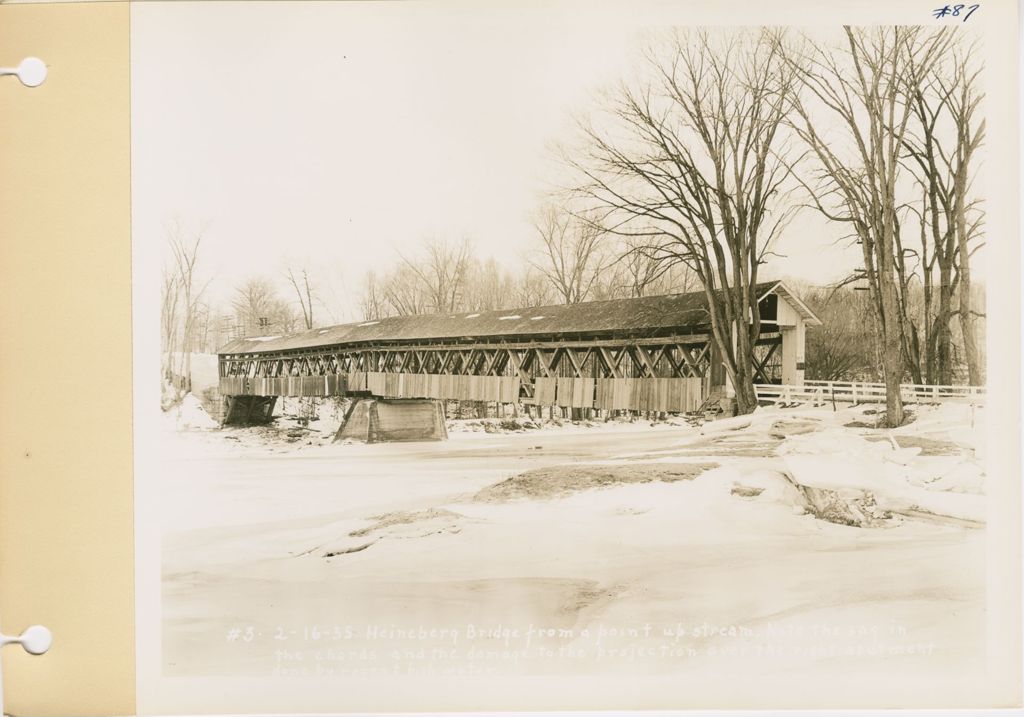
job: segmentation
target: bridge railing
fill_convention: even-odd
[[[833,401],[848,403],[884,403],[886,399],[886,388],[884,383],[824,381],[808,380],[801,385],[754,384],[759,400],[782,402],[807,402],[818,405]],[[984,387],[956,385],[901,384],[901,397],[907,403],[934,403],[952,401],[981,404],[985,401],[986,391]]]

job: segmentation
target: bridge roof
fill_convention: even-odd
[[[506,336],[520,338],[604,334],[611,335],[640,335],[674,331],[691,334],[709,328],[706,296],[703,291],[689,293],[484,312],[450,313],[396,317],[340,325],[281,336],[270,336],[236,339],[220,349],[219,354],[266,353],[343,345],[422,341],[492,339]],[[780,282],[766,282],[757,285],[760,298],[775,293],[787,299],[813,325],[821,322]]]

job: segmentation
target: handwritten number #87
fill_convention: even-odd
[[[940,19],[952,17],[957,18],[962,17],[962,21],[966,22],[973,13],[980,8],[980,4],[966,5],[959,4],[951,6],[947,5],[931,11],[935,18]]]

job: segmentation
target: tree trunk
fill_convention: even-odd
[[[884,379],[886,387],[886,401],[887,409],[886,422],[889,427],[898,427],[903,423],[904,415],[900,386],[904,369],[904,365],[900,342],[899,333],[896,327],[898,307],[893,285],[884,283],[881,288],[882,306],[883,337],[882,356]]]
[[[936,323],[936,366],[935,383],[942,385],[949,385],[953,383],[952,370],[952,341],[950,329],[951,311],[949,292],[943,291],[940,296],[940,308]]]
[[[962,269],[959,291],[959,315],[964,347],[964,354],[968,370],[968,383],[973,386],[980,386],[984,384],[984,379],[977,342],[975,322],[975,318],[972,313],[972,304],[970,296],[970,290],[971,282],[967,272]]]
[[[960,266],[959,295],[959,319],[963,337],[964,353],[968,369],[968,383],[973,386],[983,385],[984,379],[978,350],[971,294],[971,273],[964,197],[966,190],[966,162],[962,162],[955,178],[956,183],[955,202],[956,227]]]
[[[751,413],[756,409],[758,405],[756,393],[752,380],[746,380],[736,386],[736,411],[737,415],[742,415]]]
[[[754,379],[752,342],[749,332],[744,329],[737,329],[735,360],[736,364],[736,380],[734,386],[736,401],[736,415],[744,415],[753,412],[757,407],[756,392],[754,388]]]
[[[923,380],[921,369],[921,359],[920,344],[916,325],[910,320],[905,318],[905,325],[907,328],[907,347],[905,351],[905,366],[911,377],[913,383],[922,384]],[[927,363],[927,356],[925,362]]]
[[[878,239],[880,256],[878,275],[881,314],[880,319],[882,338],[882,357],[884,380],[886,387],[886,422],[889,427],[898,427],[903,423],[904,415],[900,386],[905,367],[903,357],[901,342],[901,309],[896,290],[894,271],[894,217],[895,211],[892,205],[887,205],[885,212],[888,216],[883,218],[881,235]]]

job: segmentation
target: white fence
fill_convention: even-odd
[[[881,383],[820,381],[807,380],[801,385],[754,384],[758,399],[780,403],[810,403],[818,405],[834,402],[855,403],[884,403],[886,399],[885,385]],[[939,385],[901,384],[901,395],[905,403],[935,403],[953,401],[975,404],[983,404],[985,400],[985,387],[958,385]]]

